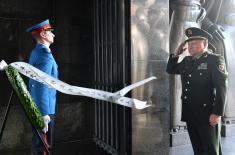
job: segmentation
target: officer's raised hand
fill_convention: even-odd
[[[178,46],[176,50],[175,55],[179,55],[183,53],[185,51],[186,51],[187,48],[185,48],[185,44],[187,43],[184,42],[182,43]]]

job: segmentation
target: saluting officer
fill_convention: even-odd
[[[31,33],[36,41],[36,46],[32,51],[29,60],[29,64],[30,64],[51,76],[55,78],[58,78],[57,64],[53,56],[51,51],[50,46],[54,41],[55,36],[52,32],[53,30],[48,20],[46,20],[33,26],[27,29],[26,31]],[[45,127],[41,133],[41,135],[48,144],[51,150],[52,143],[54,126],[54,122],[56,103],[56,90],[53,88],[49,88],[48,86],[38,82],[30,78],[29,83],[29,91],[40,111],[43,116]],[[45,154],[42,146],[36,134],[34,132],[32,143],[32,155],[41,155]]]
[[[182,115],[181,120],[186,122],[188,131],[195,155],[222,155],[220,143],[221,118],[224,114],[226,100],[227,86],[227,76],[226,65],[223,57],[217,54],[212,53],[208,48],[208,41],[212,39],[211,35],[205,31],[198,28],[193,27],[186,29],[185,33],[188,39],[181,44],[177,49],[175,54],[171,54],[168,61],[167,68],[167,72],[170,74],[181,74],[182,94],[181,98],[182,102]],[[186,51],[185,44],[188,43],[188,51],[190,55],[183,58],[182,62],[178,62],[179,55]]]

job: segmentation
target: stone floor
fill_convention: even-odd
[[[71,142],[69,143],[60,143],[55,145],[52,154],[55,155],[106,155],[106,153],[105,153],[94,144],[88,143],[83,143],[82,145],[78,142]],[[30,149],[21,149],[23,150],[0,151],[0,155],[30,155]],[[79,144],[79,148],[78,146]]]
[[[222,151],[223,155],[235,155],[235,136],[233,137],[225,137],[227,138],[222,137],[221,141]],[[193,155],[193,152],[191,144],[187,145],[184,145],[173,147],[170,148],[170,155]]]
[[[84,146],[82,147],[83,149],[77,147],[76,148],[77,144],[76,142],[72,143],[68,143],[62,144],[64,143],[58,144],[56,145],[54,151],[53,150],[53,155],[106,155],[106,153],[102,152],[99,148],[94,145],[88,144],[83,144]],[[221,143],[222,141],[222,147],[223,155],[235,155],[235,135],[234,137],[230,137],[222,138]],[[168,155],[193,155],[193,151],[191,146],[190,144],[188,145],[184,145],[173,147],[170,148],[170,154]],[[26,149],[27,150],[18,150],[7,152],[1,152],[0,150],[0,155],[30,155],[30,150]]]

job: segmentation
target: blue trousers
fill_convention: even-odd
[[[32,145],[32,149],[31,147],[32,153],[32,155],[43,155],[44,151],[44,148],[42,144],[41,143],[40,139],[38,138],[37,134],[33,129]],[[49,146],[49,150],[52,150],[53,140],[54,127],[55,123],[55,115],[49,115],[51,120],[49,124],[48,125],[48,132],[46,134],[47,139],[47,143]],[[39,131],[41,137],[44,139],[44,133],[41,131]]]

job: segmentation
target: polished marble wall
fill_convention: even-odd
[[[169,155],[169,139],[170,115],[169,92],[169,78],[165,71],[169,52],[169,41],[168,37],[169,33],[169,14],[168,1],[162,0],[131,0],[131,51],[132,57],[131,61],[132,65],[132,83],[151,76],[156,76],[157,79],[147,84],[132,91],[132,96],[135,98],[148,101],[151,106],[143,110],[132,110],[132,150],[134,155]]]

